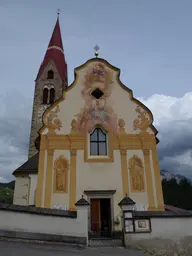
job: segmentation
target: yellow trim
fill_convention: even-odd
[[[31,177],[29,175],[29,179],[28,190],[28,204],[29,206],[30,195],[31,181]]]
[[[155,205],[154,195],[153,186],[152,174],[150,160],[150,150],[148,149],[143,149],[144,158],[145,166],[145,172],[147,183],[148,202],[149,207],[148,210],[154,210],[156,208]]]
[[[77,183],[76,178],[76,167],[77,155],[77,151],[73,149],[71,150],[70,167],[70,182],[69,197],[70,201],[69,199],[69,208],[72,212],[72,210],[76,210],[75,204],[76,202],[76,181]]]
[[[123,195],[124,197],[127,193],[127,195],[129,194],[128,183],[128,174],[127,159],[127,151],[126,149],[122,149],[120,150],[121,160],[121,165],[122,181],[123,191]]]
[[[84,145],[84,162],[112,162],[114,161],[113,148],[113,142],[112,144],[113,139],[112,132],[108,131],[102,127],[98,126],[96,127],[99,127],[105,131],[107,136],[107,156],[90,156],[89,153],[90,141],[89,139],[90,133],[85,134],[84,137],[85,142]],[[95,126],[94,129],[96,128]]]
[[[46,177],[45,192],[44,207],[47,208],[51,208],[51,199],[53,183],[52,182],[53,170],[52,172],[53,168],[53,150],[49,149],[46,151],[48,152],[47,157],[47,168]]]
[[[142,149],[141,140],[144,141],[146,147],[149,148],[153,148],[154,136],[153,134],[138,135],[136,134],[125,134],[118,136],[115,135],[110,132],[109,133],[109,146],[113,152],[113,150],[119,150],[121,146],[121,148],[126,148],[127,150]],[[49,144],[49,149],[64,150],[70,149],[72,144],[74,148],[80,150],[87,150],[87,147],[84,146],[88,144],[88,140],[87,136],[78,134],[56,135],[58,134],[48,134],[47,136]]]
[[[34,205],[36,205],[36,199],[37,201],[36,197],[37,199],[36,193],[37,189],[35,189],[34,194]]]
[[[163,211],[165,210],[164,205],[164,200],[163,196],[162,185],[160,171],[158,159],[158,155],[156,145],[154,142],[154,146],[152,150],[152,157],[154,169],[155,184],[156,190],[157,204],[157,208],[159,211]]]
[[[44,174],[45,156],[45,150],[47,147],[47,137],[43,135],[41,135],[40,148],[39,158],[38,169],[38,178],[37,182],[36,197],[36,207],[43,207],[42,202],[43,188],[44,178]]]

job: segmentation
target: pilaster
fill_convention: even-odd
[[[51,208],[51,197],[53,184],[52,180],[53,174],[52,175],[53,169],[53,152],[55,152],[51,149],[48,149],[47,152],[47,166],[46,179],[45,190],[45,194],[44,207],[47,208]]]
[[[164,203],[162,187],[160,171],[158,159],[158,155],[156,145],[155,143],[152,149],[152,158],[154,169],[155,183],[157,199],[157,210],[164,211]]]
[[[43,187],[44,179],[45,155],[45,151],[47,147],[47,140],[46,136],[41,135],[40,147],[39,156],[38,173],[37,185],[36,194],[36,207],[43,207],[42,204]]]
[[[76,168],[77,154],[77,150],[73,149],[69,152],[71,153],[70,160],[70,181],[69,198],[70,196],[69,205],[70,203],[69,208],[71,210],[76,210],[75,204],[76,202],[76,181],[77,183],[76,178]]]
[[[127,194],[127,196],[129,191],[128,186],[128,173],[127,158],[127,150],[125,149],[120,149],[121,161],[121,165],[122,179],[123,193],[124,195]]]
[[[147,183],[148,202],[149,208],[148,210],[154,210],[155,206],[154,194],[153,185],[152,175],[150,159],[150,150],[148,149],[143,149],[144,158],[145,166],[145,172]]]

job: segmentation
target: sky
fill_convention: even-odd
[[[192,35],[191,31],[192,23],[192,1],[164,0],[159,1],[149,0],[104,0],[91,1],[87,0],[56,0],[52,1],[38,0],[0,0],[0,116],[0,181],[8,181],[13,179],[12,172],[27,160],[30,128],[34,90],[34,81],[43,58],[55,24],[57,15],[57,9],[60,8],[60,24],[62,33],[65,55],[68,65],[69,84],[74,80],[74,69],[94,56],[93,48],[97,43],[100,47],[100,57],[105,59],[113,65],[121,69],[121,81],[128,87],[133,90],[134,96],[142,101],[153,112],[155,125],[159,132],[158,137],[160,141],[158,147],[160,167],[173,173],[178,173],[192,179],[192,47]]]

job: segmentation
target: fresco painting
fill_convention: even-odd
[[[118,133],[118,118],[114,111],[110,102],[110,98],[114,84],[112,77],[113,73],[107,69],[102,63],[97,63],[89,67],[87,71],[85,71],[84,80],[82,84],[82,88],[81,93],[84,100],[85,101],[84,106],[78,114],[76,115],[77,119],[77,130],[80,132],[90,132],[96,125],[100,125],[104,127],[107,131],[111,130],[115,133]],[[92,96],[97,90],[97,97]]]

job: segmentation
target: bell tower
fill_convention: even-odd
[[[35,88],[33,106],[32,116],[30,137],[29,152],[28,157],[30,158],[38,152],[39,137],[38,132],[42,125],[42,116],[45,110],[58,99],[62,97],[63,91],[67,88],[68,84],[67,69],[67,64],[65,60],[64,52],[59,21],[59,16],[58,16],[51,38],[43,61],[38,72],[35,82]]]

